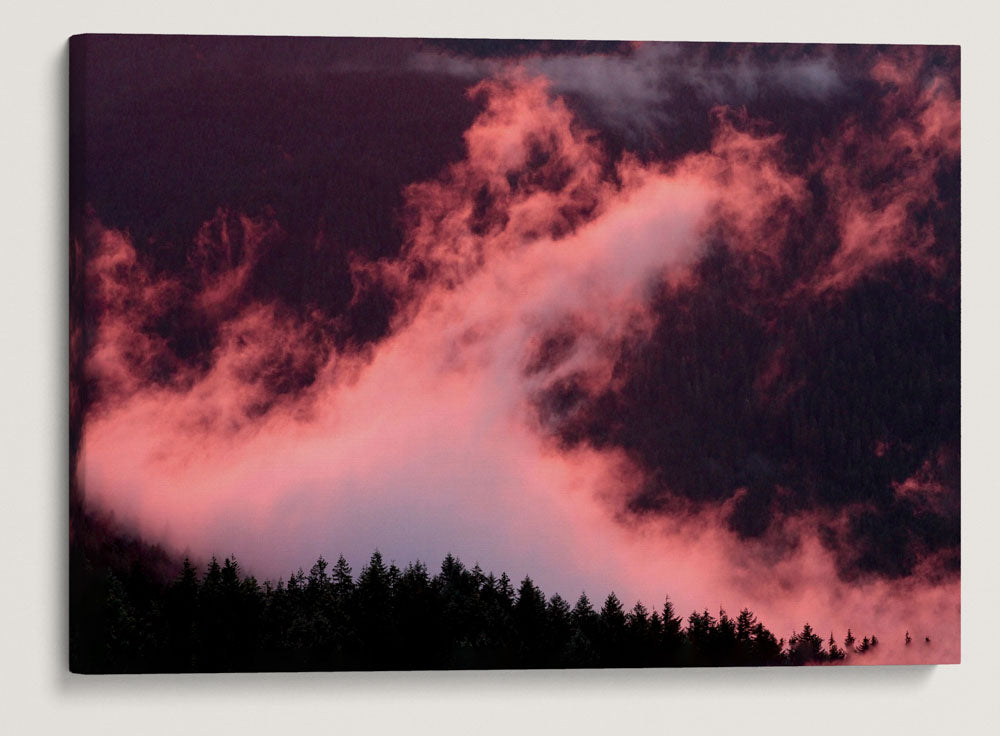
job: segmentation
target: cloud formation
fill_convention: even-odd
[[[815,484],[808,470],[787,471],[789,459],[732,446],[755,426],[721,425],[702,437],[687,424],[689,409],[719,419],[744,416],[737,398],[794,407],[797,385],[823,381],[818,364],[781,350],[766,322],[792,313],[769,308],[792,298],[822,302],[900,258],[934,270],[933,224],[914,224],[914,210],[935,205],[936,172],[958,155],[957,98],[949,83],[894,62],[872,67],[873,79],[887,88],[881,116],[890,135],[866,139],[861,121],[849,120],[811,168],[797,169],[784,153],[785,137],[739,109],[715,108],[709,147],[664,163],[612,157],[559,93],[622,88],[599,103],[613,109],[647,104],[677,49],[641,46],[632,53],[633,72],[618,70],[616,57],[588,56],[572,90],[561,59],[530,58],[469,90],[482,109],[464,137],[465,155],[434,178],[406,189],[405,239],[399,258],[351,260],[356,295],[379,291],[395,306],[387,337],[364,346],[337,344],[325,314],[297,311],[254,292],[255,268],[281,235],[277,223],[222,212],[199,231],[182,271],[159,270],[140,256],[129,234],[91,222],[83,247],[88,287],[85,375],[95,390],[80,445],[78,476],[89,502],[112,509],[144,534],[201,556],[234,554],[259,575],[278,577],[322,554],[362,559],[377,545],[388,558],[437,560],[450,550],[466,561],[533,576],[548,592],[607,591],[654,605],[668,591],[684,610],[717,600],[731,610],[750,604],[781,634],[821,610],[830,620],[810,622],[820,630],[907,628],[915,634],[932,628],[939,643],[927,660],[958,658],[958,582],[932,567],[953,546],[906,524],[957,520],[956,493],[942,479],[955,462],[945,447],[903,448],[889,426],[881,452],[896,464],[885,476],[893,503]],[[835,92],[837,80],[816,57],[714,73],[697,58],[679,71],[691,84],[752,94],[755,86],[777,83],[807,94]],[[887,520],[924,543],[903,575],[887,574],[876,547],[865,569],[866,519]],[[833,245],[790,279],[781,274],[803,221],[818,208]],[[713,362],[699,363],[675,386],[663,367],[706,356],[727,369],[727,386],[712,385]],[[180,315],[198,329],[177,331],[208,343],[195,349],[163,325]],[[850,160],[860,154],[889,182],[877,188]],[[804,348],[808,332],[792,329],[790,346]],[[724,338],[699,346],[708,326]],[[817,203],[816,180],[824,187],[825,207]]]
[[[822,100],[841,92],[846,84],[828,49],[805,54],[792,47],[761,59],[758,47],[744,45],[712,46],[679,43],[647,42],[631,44],[603,53],[582,53],[571,48],[557,54],[547,50],[510,57],[480,57],[431,48],[414,54],[410,63],[420,71],[448,74],[472,81],[507,74],[513,69],[549,80],[556,93],[580,97],[593,107],[603,122],[638,139],[664,124],[670,123],[681,99],[689,104],[692,97],[709,104],[740,105],[767,92],[781,91],[803,100]]]
[[[880,58],[871,69],[872,77],[880,86],[877,124],[853,118],[844,123],[825,154],[815,164],[833,201],[840,247],[819,277],[818,289],[831,288],[850,283],[880,264],[900,257],[920,261],[925,265],[940,268],[934,261],[935,228],[927,213],[943,208],[937,179],[945,166],[956,167],[960,148],[960,106],[954,82],[945,73],[927,77],[925,52],[914,50]]]

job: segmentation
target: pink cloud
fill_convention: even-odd
[[[245,296],[246,275],[271,226],[238,217],[242,245],[236,249],[228,218],[202,229],[196,241],[197,308],[221,321],[208,370],[157,383],[149,381],[152,360],[170,360],[169,347],[140,326],[184,293],[174,280],[156,278],[140,260],[127,234],[93,225],[88,272],[97,320],[85,371],[103,387],[103,402],[86,418],[77,473],[89,500],[112,509],[145,534],[202,557],[234,553],[257,575],[278,577],[323,555],[345,554],[357,564],[376,546],[390,559],[438,561],[449,550],[468,562],[532,577],[549,593],[601,595],[614,588],[622,598],[659,606],[668,591],[682,611],[721,604],[732,613],[748,604],[782,637],[808,619],[819,631],[874,630],[885,642],[893,637],[886,627],[935,632],[934,661],[958,657],[957,585],[838,581],[834,561],[815,539],[818,520],[802,517],[787,522],[810,529],[794,553],[775,557],[766,545],[741,542],[726,530],[719,510],[671,519],[623,519],[618,513],[623,492],[641,482],[641,471],[617,451],[564,450],[539,430],[532,397],[540,389],[572,374],[596,391],[615,379],[613,344],[649,328],[649,289],[664,278],[681,278],[700,253],[707,233],[724,231],[736,246],[775,254],[788,216],[808,202],[803,178],[785,168],[780,137],[765,134],[743,116],[719,110],[712,147],[664,167],[626,157],[610,166],[602,149],[543,80],[516,75],[475,86],[486,106],[465,136],[467,155],[437,178],[408,189],[409,223],[405,254],[397,261],[354,264],[355,281],[389,284],[403,304],[386,339],[360,352],[335,351],[310,322]],[[913,186],[892,193],[890,206],[876,217],[869,195],[852,195],[852,172],[832,167],[828,179],[842,194],[844,244],[830,268],[845,279],[895,247]],[[955,140],[948,91],[928,94],[915,135],[923,153],[946,155]],[[555,359],[527,372],[544,335],[568,326],[574,335]],[[306,390],[282,391],[281,378],[297,371],[316,374]],[[859,261],[861,232],[882,240]]]
[[[933,270],[938,267],[931,251],[935,236],[933,228],[914,217],[919,210],[937,206],[938,188],[935,179],[942,165],[957,162],[960,149],[960,104],[956,90],[944,74],[925,79],[921,73],[923,54],[917,50],[879,57],[871,69],[871,77],[884,87],[876,125],[848,120],[815,164],[832,195],[839,238],[839,249],[821,273],[816,285],[819,290],[845,287],[878,264],[907,258]]]

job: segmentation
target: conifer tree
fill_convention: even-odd
[[[315,595],[319,595],[322,590],[329,584],[330,579],[326,571],[328,566],[327,562],[321,555],[310,569],[307,586]]]
[[[546,605],[543,593],[534,584],[530,577],[525,577],[520,585],[514,609],[514,623],[519,634],[520,658],[527,666],[538,666],[543,663],[544,655],[543,647],[546,630]]]
[[[757,622],[756,616],[747,608],[743,608],[740,612],[736,620],[736,637],[739,642],[748,644],[751,640],[753,629]]]
[[[688,616],[688,623],[685,633],[685,640],[689,651],[690,662],[685,662],[699,666],[710,666],[712,662],[712,638],[715,627],[715,619],[706,609],[701,613],[694,611]]]
[[[789,640],[789,656],[792,664],[805,664],[827,660],[827,654],[823,649],[823,643],[821,637],[815,633],[807,621],[804,625],[801,633],[795,633]]]
[[[514,590],[509,577],[506,572],[503,572],[498,580],[497,589],[502,601],[508,606],[512,606],[515,596]]]
[[[361,642],[355,628],[356,617],[355,606],[355,585],[352,575],[352,569],[343,555],[340,555],[330,575],[332,591],[331,620],[331,650],[328,657],[340,667],[345,667],[356,660],[361,647]]]
[[[363,645],[372,657],[372,663],[366,666],[384,667],[394,648],[390,630],[392,622],[391,595],[389,572],[380,553],[377,549],[372,555],[368,563],[359,574],[356,587],[356,609],[357,619],[354,628],[360,637]]]
[[[734,659],[740,664],[750,664],[754,663],[753,639],[757,618],[749,609],[743,608],[737,617],[735,625],[735,654]]]
[[[626,646],[625,657],[627,666],[651,666],[655,661],[658,647],[658,643],[654,634],[648,609],[639,601],[626,616]],[[658,631],[659,618],[657,615],[656,627]]]
[[[776,665],[783,663],[784,640],[776,637],[759,621],[754,628],[753,641],[753,651],[752,664],[757,665]]]
[[[573,628],[572,623],[572,613],[568,602],[557,593],[551,597],[546,607],[546,636],[549,642],[554,666],[564,666],[568,647]]]
[[[667,595],[664,604],[662,618],[662,635],[661,642],[664,665],[672,666],[679,666],[682,662],[682,655],[686,637],[683,631],[683,622],[680,616],[676,615],[674,607]]]
[[[837,645],[832,630],[828,642],[828,656],[831,661],[836,661],[843,660],[847,653]]]
[[[598,622],[598,617],[592,606],[590,601],[585,592],[582,592],[577,601],[573,609],[572,614],[574,625],[589,635],[589,630]]]
[[[171,671],[184,672],[194,671],[197,667],[196,644],[196,627],[199,585],[197,570],[188,557],[184,557],[181,572],[167,591],[164,607],[164,614],[166,626],[167,666]]]
[[[712,638],[712,647],[713,651],[712,658],[714,662],[734,661],[737,657],[737,629],[736,622],[728,616],[725,610],[720,608],[718,620]]]
[[[350,600],[353,594],[354,588],[354,584],[352,576],[352,569],[342,554],[335,564],[331,578],[336,598],[341,605],[346,605]]]
[[[624,654],[626,627],[626,616],[620,600],[612,591],[606,598],[599,615],[600,626],[597,650],[602,666],[610,667],[623,666],[625,658]]]
[[[662,620],[658,611],[654,611],[650,614],[649,623],[650,634],[652,642],[651,646],[654,652],[659,652],[662,639],[663,631]]]

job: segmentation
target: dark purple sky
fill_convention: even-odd
[[[686,606],[750,603],[781,627],[820,610],[830,628],[900,619],[944,632],[935,660],[957,657],[959,541],[959,60],[957,48],[698,44],[599,44],[348,39],[87,36],[72,44],[73,428],[79,486],[89,503],[109,508],[148,537],[201,556],[235,553],[259,574],[276,577],[323,554],[361,560],[377,545],[389,558],[438,560],[447,550],[486,567],[534,576],[550,594],[612,589],[654,605],[666,591]]]

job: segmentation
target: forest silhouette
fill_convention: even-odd
[[[864,655],[880,644],[875,634],[858,640],[849,629],[841,645],[831,632],[827,640],[806,623],[787,640],[777,637],[747,608],[734,615],[693,611],[685,619],[666,596],[661,608],[652,611],[640,602],[628,609],[613,592],[595,603],[584,593],[573,603],[556,594],[549,597],[527,576],[516,586],[506,574],[485,573],[478,565],[469,568],[449,553],[435,575],[420,561],[399,568],[376,551],[356,575],[342,556],[332,565],[321,557],[310,567],[274,584],[243,573],[235,557],[212,559],[202,572],[187,557],[174,577],[163,577],[150,562],[156,551],[139,543],[119,543],[115,562],[92,561],[78,543],[72,547],[70,670],[83,673],[386,670],[443,669],[746,666],[801,665],[841,662],[849,655]]]

